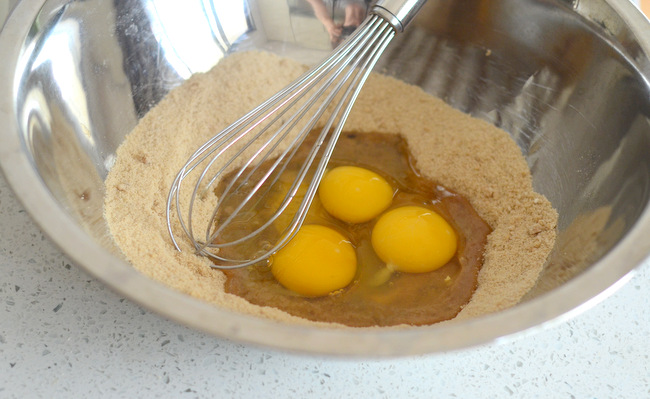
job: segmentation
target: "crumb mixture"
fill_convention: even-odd
[[[225,275],[220,271],[213,269],[208,259],[194,255],[188,243],[180,253],[175,249],[168,235],[165,213],[168,191],[176,174],[191,153],[210,137],[283,87],[306,70],[297,62],[267,53],[247,52],[228,56],[208,73],[195,75],[170,93],[140,121],[117,151],[117,159],[106,181],[105,217],[116,243],[133,266],[144,274],[177,290],[229,310],[290,322],[328,325],[299,318],[270,307],[254,305],[224,290]],[[557,214],[545,197],[533,191],[530,173],[519,148],[506,132],[454,109],[417,88],[390,77],[374,74],[367,81],[346,124],[347,131],[399,134],[405,138],[422,174],[464,196],[493,230],[488,239],[476,292],[455,319],[473,317],[501,310],[514,305],[533,287],[555,240]]]

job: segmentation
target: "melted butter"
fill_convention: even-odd
[[[335,228],[349,237],[357,252],[358,268],[354,281],[347,287],[324,297],[306,298],[287,290],[274,279],[268,265],[259,265],[226,271],[226,291],[239,296],[254,304],[274,307],[296,316],[315,321],[334,322],[356,327],[372,326],[413,325],[426,325],[453,318],[470,299],[477,286],[477,276],[483,261],[482,256],[490,228],[477,214],[466,199],[430,181],[419,174],[401,136],[380,134],[360,134],[349,133],[341,135],[329,166],[356,165],[375,171],[387,179],[396,190],[390,209],[406,205],[420,205],[435,210],[451,224],[459,238],[457,254],[444,266],[431,272],[418,274],[402,273],[387,273],[384,264],[375,254],[370,241],[372,228],[376,219],[360,224],[348,224],[333,218],[325,212],[316,197],[305,222],[320,224]]]

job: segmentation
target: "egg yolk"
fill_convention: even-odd
[[[348,223],[361,223],[369,221],[386,209],[390,204],[394,193],[390,184],[378,174],[363,168],[352,166],[341,166],[332,169],[323,176],[319,188],[319,196],[323,206],[327,212],[336,218]]]
[[[337,231],[321,225],[304,225],[288,244],[271,257],[271,272],[278,282],[288,289],[305,296],[313,297],[322,296],[345,287],[352,281],[356,273],[357,261],[355,251],[349,240]]]
[[[422,273],[432,271],[445,265],[454,255],[457,249],[457,237],[453,229],[445,219],[432,210],[417,206],[404,206],[387,212],[380,217],[373,229],[371,236],[371,242],[374,249],[379,258],[386,263],[389,269],[411,273]]]

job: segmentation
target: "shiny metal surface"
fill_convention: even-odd
[[[391,44],[377,69],[421,87],[457,108],[506,129],[520,146],[532,170],[535,187],[552,201],[560,214],[558,243],[537,285],[519,306],[481,318],[411,330],[341,331],[280,324],[218,309],[173,291],[142,276],[123,261],[111,242],[102,215],[103,180],[114,161],[115,150],[139,119],[169,91],[193,73],[206,70],[232,52],[259,48],[313,64],[331,49],[330,36],[308,2],[299,0],[273,1],[269,0],[216,2],[197,0],[180,3],[155,0],[100,1],[24,0],[17,5],[0,35],[0,82],[0,164],[9,183],[40,227],[77,263],[127,297],[170,318],[205,331],[239,341],[314,353],[371,355],[405,355],[467,347],[545,325],[585,309],[615,289],[650,252],[650,155],[650,87],[650,25],[631,3],[614,0],[571,1],[567,0],[429,0],[411,26]],[[346,17],[337,10],[336,25]]]
[[[400,32],[404,31],[406,27],[417,14],[427,0],[378,0],[373,6],[372,12],[381,16],[392,24],[394,28]]]

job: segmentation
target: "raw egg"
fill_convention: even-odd
[[[271,257],[271,271],[276,280],[288,289],[302,295],[312,297],[322,296],[345,287],[352,281],[356,273],[357,263],[355,249],[347,238],[334,229],[320,225],[304,225],[288,244]]]
[[[378,215],[390,205],[394,192],[392,187],[383,177],[372,171],[357,166],[341,166],[332,169],[323,176],[319,188],[319,196],[323,206],[327,212],[336,218],[348,223],[361,223],[369,221]]]
[[[418,206],[405,206],[388,211],[380,217],[373,229],[371,237],[371,243],[376,253],[381,260],[386,263],[389,269],[411,273],[422,273],[432,271],[445,265],[455,255],[457,248],[457,239],[456,234],[448,222],[437,213],[429,209]]]

